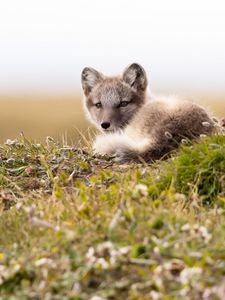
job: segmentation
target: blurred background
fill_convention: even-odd
[[[4,142],[8,138],[15,139],[22,131],[26,137],[32,138],[37,141],[44,141],[46,136],[51,136],[60,141],[65,138],[69,143],[76,144],[79,130],[85,134],[89,125],[85,120],[82,108],[82,94],[80,80],[80,73],[85,66],[91,66],[108,75],[114,75],[120,73],[130,63],[137,62],[143,65],[148,75],[150,91],[154,94],[176,94],[190,98],[208,107],[218,116],[225,116],[225,3],[221,0],[207,1],[197,0],[182,1],[176,0],[165,1],[137,0],[113,0],[109,1],[101,0],[38,0],[9,0],[0,2],[0,143]]]

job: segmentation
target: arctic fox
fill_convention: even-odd
[[[81,79],[85,97],[84,106],[88,119],[103,133],[96,138],[93,147],[96,154],[115,156],[120,161],[144,159],[146,161],[151,161],[165,157],[182,142],[184,143],[203,134],[208,134],[212,132],[214,123],[212,119],[205,109],[189,101],[182,101],[176,98],[158,99],[151,100],[146,97],[146,90],[148,82],[145,70],[138,63],[133,63],[124,70],[122,76],[116,77],[108,77],[92,68],[83,68]]]

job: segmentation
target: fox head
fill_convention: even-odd
[[[92,68],[84,68],[81,75],[81,80],[85,98],[84,106],[88,117],[93,124],[100,130],[107,133],[123,129],[130,121],[133,116],[145,101],[145,95],[147,84],[147,79],[145,71],[139,64],[133,63],[124,70],[122,76],[118,77],[107,77],[96,70]]]

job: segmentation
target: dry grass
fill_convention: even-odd
[[[0,124],[1,131],[0,134],[0,142],[2,142],[9,138],[13,139],[19,136],[22,131],[26,137],[34,139],[37,141],[44,141],[46,136],[51,136],[58,140],[62,140],[63,136],[68,138],[69,143],[77,142],[78,134],[78,130],[85,132],[87,129],[88,125],[85,119],[80,99],[75,97],[67,98],[63,98],[44,99],[12,98],[8,99],[0,98],[1,111]]]
[[[85,119],[83,111],[80,97],[55,97],[43,98],[31,97],[2,97],[0,99],[1,110],[0,123],[0,143],[2,143],[9,138],[13,139],[19,136],[22,131],[27,138],[34,139],[39,142],[43,142],[46,136],[51,136],[60,141],[66,136],[70,144],[73,144],[77,142],[79,136],[78,131],[82,131],[85,135],[87,132],[87,128],[90,126]],[[200,99],[197,101],[204,105],[214,112],[217,116],[225,116],[225,97],[222,97],[215,101],[213,98],[208,98],[204,100]]]
[[[225,288],[225,191],[224,187],[225,153],[225,135],[214,135],[191,145],[184,145],[168,160],[151,165],[135,164],[118,164],[113,159],[93,156],[89,149],[64,146],[49,138],[46,145],[39,145],[23,138],[0,145],[0,300],[8,300],[40,299],[47,300],[116,300],[120,299],[135,300],[157,299],[162,300],[217,300],[223,300]]]

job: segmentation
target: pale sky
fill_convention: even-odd
[[[109,75],[120,73],[129,64],[133,62],[139,62],[146,70],[149,77],[150,88],[154,90],[195,90],[215,92],[225,92],[225,1],[221,0],[168,0],[110,0],[0,0],[0,93],[19,91],[25,92],[30,91],[71,92],[80,91],[80,73],[84,66],[91,66]]]

